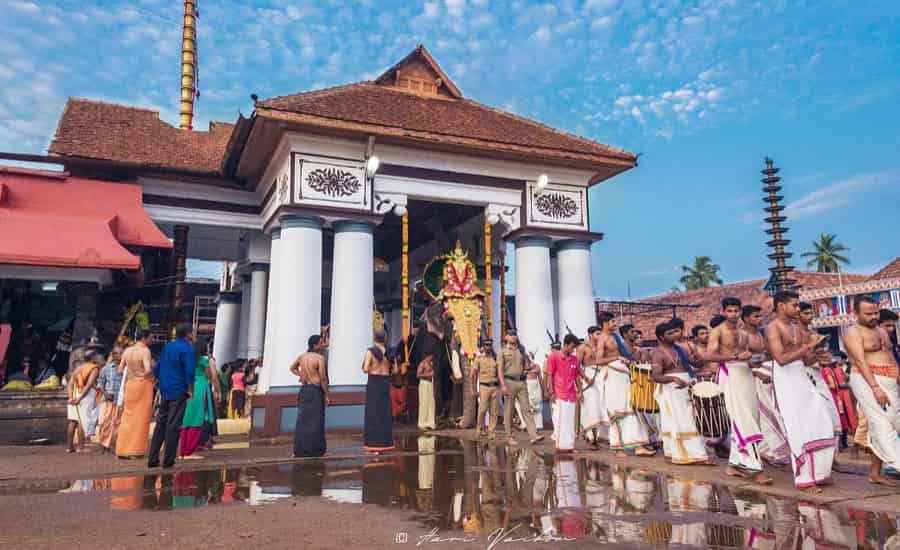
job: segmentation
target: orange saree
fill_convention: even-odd
[[[124,385],[124,402],[116,445],[116,456],[121,457],[141,457],[147,454],[149,442],[149,433],[153,404],[154,386],[153,377],[149,375],[142,377],[128,375]]]

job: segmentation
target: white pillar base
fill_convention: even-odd
[[[252,288],[252,280],[248,275],[241,278],[241,298],[240,321],[238,337],[237,358],[242,359],[247,359],[248,330],[249,328]]]
[[[280,219],[281,231],[277,265],[272,265],[277,271],[278,290],[277,323],[273,354],[269,377],[270,383],[269,388],[299,385],[296,377],[289,372],[289,365],[301,354],[306,351],[308,338],[312,335],[320,333],[321,325],[322,259],[322,219],[315,217],[287,216]]]
[[[281,228],[275,228],[271,234],[270,267],[268,281],[266,314],[265,321],[265,331],[263,349],[263,364],[259,374],[258,392],[263,393],[267,392],[271,384],[271,374],[275,364],[275,357],[277,341],[277,328],[279,296],[278,286],[279,280],[279,272],[278,268],[281,239]]]
[[[527,351],[534,352],[536,361],[542,365],[551,346],[546,331],[553,332],[554,320],[554,306],[552,292],[550,260],[550,238],[537,236],[524,236],[515,241],[516,262],[515,267],[516,327],[519,339]]]
[[[247,359],[253,359],[261,357],[263,352],[266,323],[266,309],[268,278],[268,264],[252,264],[251,281],[252,292],[250,300],[250,309],[248,321],[247,352]]]
[[[329,384],[336,386],[362,386],[366,384],[366,375],[360,370],[366,349],[371,345],[373,333],[374,276],[373,265],[373,226],[369,223],[353,221],[339,221],[334,224],[334,243],[330,333],[331,337],[328,361],[329,371]]]
[[[566,324],[578,338],[586,338],[588,328],[596,323],[594,300],[591,272],[591,255],[589,242],[572,240],[558,242],[557,249],[558,277],[558,304],[560,335],[566,334]]]
[[[219,292],[213,347],[213,357],[219,369],[227,363],[234,361],[237,355],[238,335],[240,320],[240,294],[236,292]]]

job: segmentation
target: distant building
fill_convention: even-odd
[[[866,294],[872,296],[879,304],[881,308],[900,312],[900,256],[863,281],[851,280],[844,275],[838,284],[825,287],[803,289],[801,298],[814,304],[818,315],[813,322],[813,326],[819,329],[834,328],[839,329],[854,322],[853,298],[858,295]]]
[[[695,290],[680,291],[639,299],[641,304],[666,304],[671,307],[655,309],[634,310],[629,314],[627,306],[617,311],[613,308],[607,309],[618,316],[620,323],[630,323],[642,330],[646,342],[655,341],[654,332],[656,325],[671,318],[673,309],[678,317],[684,320],[687,331],[696,325],[708,325],[711,318],[721,312],[721,301],[726,297],[732,296],[740,299],[743,304],[752,304],[762,307],[766,320],[771,317],[773,306],[772,296],[767,288],[771,282],[767,279],[756,279]],[[836,286],[840,277],[843,284],[853,284],[865,282],[869,277],[865,275],[794,271],[791,275],[796,280],[801,293]]]

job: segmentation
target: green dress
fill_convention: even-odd
[[[187,402],[182,424],[182,431],[179,443],[179,455],[186,456],[191,454],[208,440],[212,427],[216,421],[213,399],[210,382],[206,374],[206,370],[210,365],[208,356],[198,358],[196,365],[194,385],[192,398]]]

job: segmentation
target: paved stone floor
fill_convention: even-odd
[[[471,431],[446,430],[425,435],[400,427],[395,433],[396,450],[376,457],[363,452],[359,434],[329,434],[329,453],[323,460],[291,460],[289,441],[224,438],[200,460],[180,462],[171,472],[149,471],[141,461],[122,461],[94,452],[66,454],[60,445],[36,447],[0,447],[0,544],[36,548],[83,544],[147,549],[175,540],[181,548],[245,546],[246,538],[269,547],[345,548],[352,543],[368,548],[397,548],[396,541],[437,547],[536,547],[581,546],[659,547],[677,544],[701,548],[790,547],[812,543],[841,548],[881,548],[899,541],[900,490],[868,484],[863,461],[851,461],[846,452],[839,455],[849,473],[835,473],[835,484],[816,496],[793,489],[789,472],[771,471],[776,483],[766,488],[724,475],[724,463],[717,467],[667,465],[661,457],[619,459],[607,450],[582,451],[571,457],[555,457],[550,443],[509,447],[502,441],[478,440]]]

